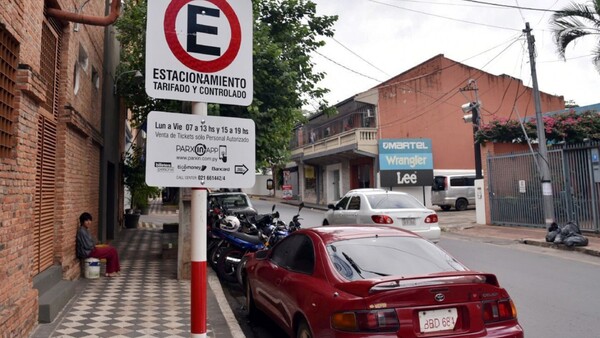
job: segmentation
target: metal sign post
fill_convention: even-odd
[[[252,39],[252,0],[182,0],[160,1],[148,1],[146,36],[146,92],[151,97],[192,102],[192,116],[200,115],[200,121],[188,115],[153,112],[148,116],[148,129],[146,169],[146,183],[152,186],[192,187],[191,214],[191,337],[206,337],[206,297],[207,293],[206,246],[207,188],[221,188],[230,187],[241,188],[252,187],[255,182],[255,128],[253,120],[249,125],[242,119],[234,119],[235,124],[223,117],[207,116],[207,102],[246,106],[251,104],[253,98]]]

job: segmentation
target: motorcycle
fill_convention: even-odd
[[[225,249],[218,249],[217,267],[216,270],[219,277],[225,281],[232,282],[236,282],[236,271],[244,255],[249,252],[253,252],[271,247],[277,242],[289,234],[286,224],[279,219],[279,212],[275,211],[275,204],[269,214],[264,214],[251,217],[246,221],[254,226],[257,231],[256,235],[241,233],[231,233],[224,237],[224,241],[221,245]]]
[[[304,207],[304,202],[301,202],[299,205],[298,213],[295,215],[293,217],[288,226],[288,228],[290,233],[301,229],[301,224],[299,221],[303,218],[300,218],[300,212]]]

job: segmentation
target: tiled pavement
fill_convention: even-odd
[[[37,338],[60,337],[64,338],[79,337],[190,337],[190,281],[176,279],[176,258],[162,258],[162,248],[164,243],[177,243],[177,233],[162,233],[162,223],[166,220],[160,216],[169,213],[159,210],[151,210],[149,215],[139,224],[137,229],[122,229],[119,240],[112,243],[120,253],[121,276],[115,278],[81,279],[77,281],[76,295],[67,305],[53,323],[39,325],[30,337]],[[209,269],[208,273],[207,302],[207,338],[221,337],[226,338],[241,336],[237,323],[230,320],[231,313],[216,275]],[[177,222],[177,218],[171,217],[171,221]],[[177,214],[173,211],[172,216]]]
[[[91,280],[81,279],[81,291],[70,302],[55,323],[40,325],[32,337],[190,337],[190,282],[176,279],[176,259],[161,259],[163,238],[172,234],[162,233],[162,229],[125,229],[118,243],[113,243],[117,248],[121,257],[121,276],[114,278],[103,277]]]

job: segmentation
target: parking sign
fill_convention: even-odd
[[[218,103],[248,106],[252,101],[253,89],[252,66],[252,6],[250,0],[237,0],[233,1],[219,0],[149,0],[146,39],[146,92],[150,97],[185,101]]]

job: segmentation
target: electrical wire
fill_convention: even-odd
[[[375,0],[368,0],[368,1],[382,5],[388,6],[400,9],[425,15],[430,16],[436,17],[448,20],[459,22],[476,25],[505,30],[516,31],[521,31],[518,29],[498,26],[481,23],[474,22],[466,20],[457,19],[439,15],[421,11],[407,8],[387,3],[382,2]]]
[[[487,5],[500,7],[509,8],[513,8],[521,10],[539,11],[544,12],[557,12],[557,11],[546,9],[537,8],[525,7],[509,5],[501,4],[490,2],[474,0],[462,0],[462,1],[474,3]]]
[[[330,58],[315,50],[314,53],[315,53],[326,59],[331,62],[343,68],[356,74],[375,81],[381,83],[382,81],[354,70]]]
[[[376,66],[353,51],[333,37],[330,38],[337,43],[345,49],[351,53],[356,56],[363,61],[374,68],[387,76],[391,76],[391,75]]]

